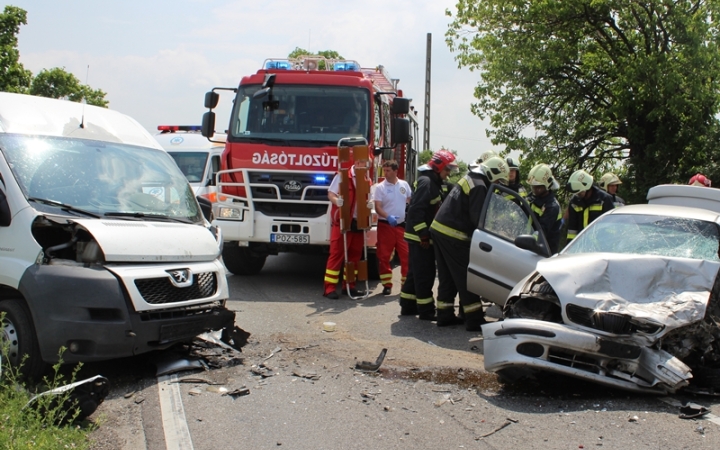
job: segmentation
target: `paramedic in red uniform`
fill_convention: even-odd
[[[356,222],[357,214],[355,207],[355,172],[353,168],[350,173],[352,181],[349,186],[349,199],[344,199],[339,196],[340,182],[340,175],[336,174],[328,189],[328,198],[332,204],[331,213],[331,225],[330,246],[324,281],[324,297],[331,299],[338,299],[339,295],[336,291],[336,287],[340,279],[345,259],[343,236],[340,226],[340,209],[346,201],[350,204],[353,218],[351,229],[347,233],[348,261],[357,263],[361,259],[363,250],[363,230],[358,231]],[[366,292],[356,290],[354,281],[350,286],[350,294],[354,297],[364,296]],[[346,292],[346,284],[344,280],[342,292]],[[372,208],[372,201],[368,201],[367,208]]]
[[[383,286],[383,295],[391,295],[392,287],[392,268],[390,262],[393,250],[397,253],[401,268],[401,286],[405,282],[408,268],[408,245],[404,238],[405,216],[406,207],[411,197],[411,189],[407,182],[398,178],[397,173],[399,166],[395,160],[384,161],[382,167],[385,179],[376,185],[373,195],[375,210],[378,216],[376,254],[379,266],[380,281]]]

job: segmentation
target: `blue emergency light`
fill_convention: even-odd
[[[277,70],[290,70],[292,69],[292,65],[289,61],[279,60],[272,60],[267,62],[265,65],[265,69],[268,70],[274,69]]]
[[[202,126],[198,125],[192,126],[174,125],[176,126],[170,125],[159,125],[157,130],[164,132],[187,131],[201,131]]]
[[[314,178],[315,185],[316,184],[320,184],[318,185],[326,184],[328,180],[328,177],[325,175],[316,175]]]
[[[358,71],[359,69],[358,65],[356,63],[348,61],[338,61],[340,62],[335,62],[333,65],[333,70],[336,71]]]

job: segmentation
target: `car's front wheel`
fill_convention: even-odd
[[[0,316],[2,316],[2,333],[1,335],[4,355],[12,366],[19,368],[22,375],[32,378],[39,378],[47,367],[40,354],[38,343],[30,313],[22,301],[15,299],[0,301]]]

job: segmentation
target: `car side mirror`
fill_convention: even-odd
[[[0,226],[5,227],[9,226],[11,223],[12,216],[5,192],[0,188]]]
[[[516,247],[526,250],[528,250],[543,256],[549,256],[547,249],[539,243],[535,236],[529,235],[520,235],[515,238],[514,243]]]

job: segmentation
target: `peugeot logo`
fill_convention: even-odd
[[[298,181],[294,180],[290,180],[285,183],[283,187],[286,191],[291,192],[296,192],[301,190],[302,186]]]
[[[181,288],[190,287],[193,283],[193,275],[189,269],[179,269],[177,270],[170,270],[166,272],[170,275],[170,280],[174,286]]]

